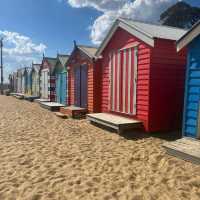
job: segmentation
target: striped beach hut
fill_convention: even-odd
[[[89,46],[81,45],[77,45],[75,41],[74,44],[74,49],[69,58],[68,63],[67,61],[67,66],[69,70],[69,105],[79,108],[81,108],[85,109],[89,112],[97,112],[99,107],[98,88],[99,86],[100,88],[100,83],[98,78],[100,70],[98,66],[98,62],[95,59],[95,54],[97,50],[97,48]]]
[[[143,123],[144,127],[147,132],[166,131],[180,127],[181,123],[184,91],[185,69],[186,61],[186,52],[177,53],[176,48],[176,41],[182,37],[187,32],[182,29],[134,21],[129,19],[121,18],[116,20],[95,55],[97,57],[101,59],[101,112],[126,117],[124,118],[134,119]]]
[[[68,104],[67,99],[68,101],[68,76],[66,64],[69,58],[69,55],[64,55],[58,54],[57,57],[57,62],[54,71],[54,75],[56,79],[56,102],[61,104],[66,105]]]
[[[183,123],[183,136],[189,137],[196,138],[200,139],[200,22],[199,22],[193,26],[177,43],[177,51],[180,52],[185,48],[189,49],[188,50],[187,63],[186,79],[185,90],[184,116]]]
[[[43,99],[47,99],[53,102],[55,101],[55,76],[53,74],[55,66],[57,62],[57,58],[53,58],[47,57],[44,56],[42,61],[40,77],[40,90],[41,98]]]
[[[32,79],[32,95],[34,96],[38,96],[39,98],[40,94],[40,72],[41,64],[36,64],[32,63],[32,69],[31,73]]]

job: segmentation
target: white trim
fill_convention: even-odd
[[[178,52],[183,48],[187,46],[190,42],[198,36],[200,35],[200,22],[199,24],[195,26],[186,33],[177,43],[177,52]]]
[[[133,79],[134,83],[133,88],[134,86],[133,101],[133,115],[136,115],[137,110],[136,112],[137,98],[137,78],[138,62],[138,49],[136,46],[134,49],[134,77]]]
[[[114,34],[119,27],[123,29],[128,32],[134,36],[135,36],[147,44],[153,47],[154,47],[154,40],[153,36],[150,35],[137,27],[130,26],[121,20],[119,18],[118,21],[117,19],[113,25],[99,48],[96,53],[96,57],[102,56],[101,55],[101,54]]]
[[[117,78],[118,76],[117,81],[118,79],[117,84],[117,111],[120,111],[120,80],[121,82],[120,77],[120,73],[121,59],[121,55],[120,51],[117,51],[117,55],[118,59],[117,58],[118,63],[117,68]]]
[[[108,85],[109,89],[108,87],[109,94],[107,95],[109,95],[108,104],[108,110],[111,110],[111,105],[112,93],[111,89],[112,91],[112,83],[113,85],[112,81],[113,83],[112,78],[112,69],[111,60],[112,56],[110,52],[109,55],[109,78],[108,76],[109,80],[109,87]]]
[[[111,79],[113,79],[112,90],[112,111],[116,110],[115,109],[115,89],[116,79],[115,72],[116,68],[115,63],[115,54],[113,51],[112,58],[112,74],[113,78]]]
[[[127,65],[126,61],[127,63],[126,56],[127,50],[125,49],[123,53],[124,53],[124,57],[123,70],[123,110],[122,108],[123,112],[124,114],[126,110],[126,63]]]
[[[130,102],[131,87],[131,64],[132,58],[131,53],[131,49],[128,49],[128,55],[129,59],[127,60],[129,60],[128,67],[128,112],[130,115],[131,110],[130,112],[130,104],[131,100]]]

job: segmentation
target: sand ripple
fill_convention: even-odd
[[[67,120],[59,119],[51,113],[41,108],[36,104],[18,100],[11,97],[0,96],[0,200],[90,200],[180,200],[200,200],[200,167],[177,159],[166,155],[160,145],[165,141],[154,137],[147,137],[129,140],[124,137],[118,135],[98,128],[91,125],[85,120],[78,121],[69,119]]]

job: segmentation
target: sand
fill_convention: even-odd
[[[90,124],[85,120],[60,119],[50,112],[40,107],[38,104],[16,99],[12,97],[0,96],[0,200],[88,200],[180,200],[200,200],[200,166],[189,163],[167,155],[161,146],[165,140],[156,137],[144,135],[144,138],[141,133],[131,133],[135,135],[141,134],[142,137],[132,137],[130,138],[103,130]]]

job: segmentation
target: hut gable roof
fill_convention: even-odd
[[[57,63],[57,58],[45,57],[43,57],[42,65],[43,64],[45,60],[47,62],[49,66],[50,72],[52,75],[52,71],[53,73],[55,67]]]
[[[59,61],[64,68],[69,58],[69,55],[66,55],[58,54],[58,56],[57,56]]]
[[[131,34],[135,36],[146,43],[147,44],[153,47],[154,47],[154,39],[158,38],[161,39],[173,40],[176,41],[182,37],[187,31],[184,29],[177,28],[173,27],[147,23],[136,21],[129,19],[124,18],[120,18],[115,21],[115,22],[108,33],[101,45],[96,53],[96,56],[100,56],[100,55],[112,37],[115,32],[119,27],[125,30]]]
[[[177,41],[177,51],[179,51],[183,48],[185,47],[190,43],[197,37],[200,35],[200,21],[198,22],[186,33]]]
[[[85,54],[91,58],[94,58],[97,51],[97,48],[90,46],[81,45],[77,45],[77,48],[84,52]]]
[[[41,67],[41,64],[32,64],[32,70],[36,71],[34,72],[39,72]]]

